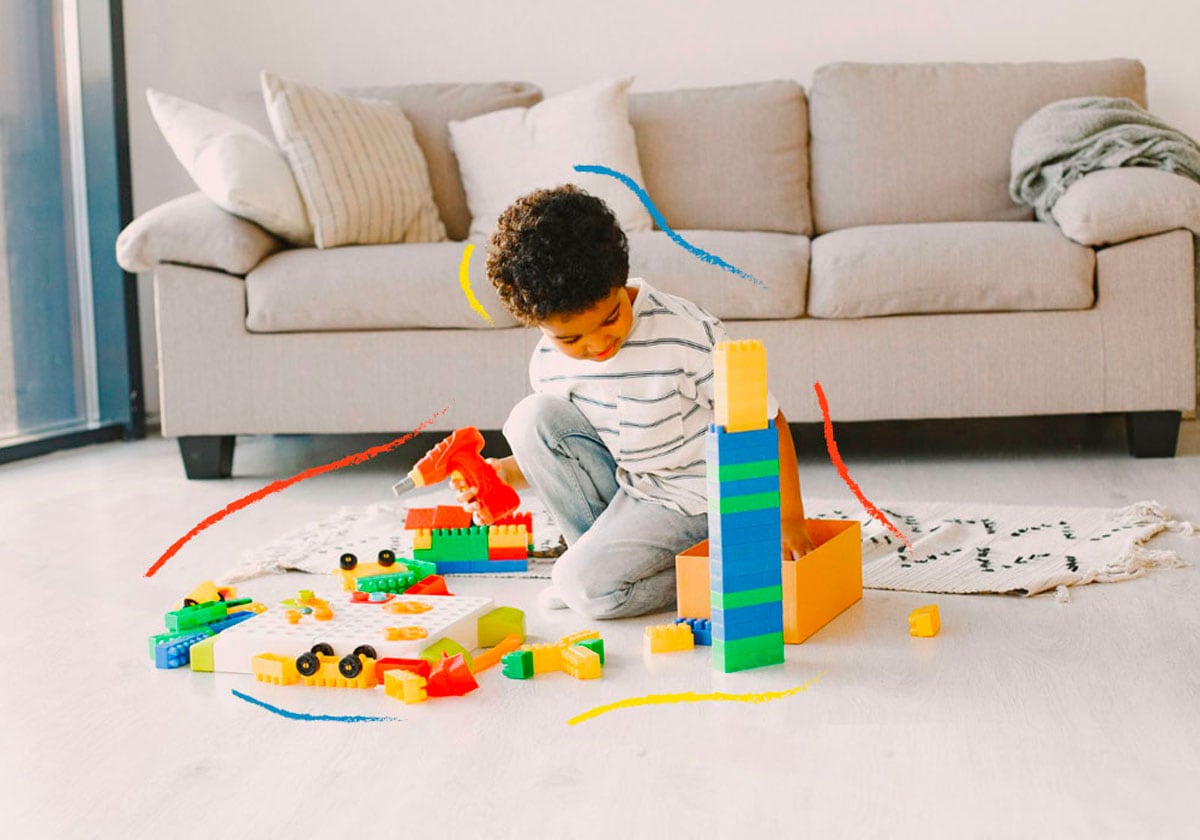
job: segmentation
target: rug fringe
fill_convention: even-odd
[[[1191,522],[1177,519],[1155,500],[1145,500],[1130,504],[1116,512],[1114,521],[1117,526],[1163,525],[1163,530],[1190,535],[1195,535],[1199,529]]]

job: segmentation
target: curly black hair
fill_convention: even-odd
[[[595,305],[627,282],[629,270],[628,242],[614,214],[602,200],[569,183],[552,189],[537,190],[517,200],[498,217],[497,228],[490,239],[486,267],[487,273],[507,309],[525,325],[535,325],[549,317],[575,315]]]

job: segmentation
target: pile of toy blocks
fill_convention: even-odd
[[[438,506],[434,508],[412,508],[407,514],[405,528],[412,532],[414,560],[435,562],[439,574],[515,572],[527,570],[529,553],[533,539],[532,515],[528,513],[513,513],[487,526],[472,526],[470,513],[458,506]]]
[[[209,580],[193,590],[178,609],[165,613],[166,632],[151,636],[149,640],[150,656],[158,669],[171,669],[185,667],[206,657],[211,660],[212,643],[217,634],[258,614],[264,608],[249,598],[238,599],[234,588],[219,588]]]

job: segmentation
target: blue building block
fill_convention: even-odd
[[[775,549],[777,558],[773,568],[750,568],[746,570],[731,570],[714,563],[710,555],[710,591],[729,594],[773,586],[781,586],[782,580],[780,562],[778,558],[779,550]]]
[[[712,646],[712,629],[710,619],[686,618],[676,618],[675,624],[686,623],[691,627],[693,634],[694,644],[698,646]]]
[[[783,632],[783,618],[782,603],[777,601],[725,610],[713,607],[711,620],[713,637],[729,641],[750,638],[767,634]]]
[[[224,619],[213,623],[207,626],[214,634],[219,633],[225,630],[251,618],[255,617],[257,613],[248,610],[244,610],[230,614]]]
[[[437,563],[438,574],[464,574],[473,572],[474,561],[456,561],[438,560]]]
[[[706,456],[710,469],[726,464],[748,463],[778,458],[778,437],[772,421],[766,429],[733,433],[728,433],[711,424],[706,439]]]
[[[718,481],[710,476],[707,481],[707,489],[710,496],[719,493],[722,498],[760,493],[779,492],[780,488],[779,475],[772,476],[735,480]]]
[[[750,542],[763,540],[766,533],[779,531],[781,523],[781,515],[778,507],[731,513],[715,513],[709,515],[709,538],[725,540],[728,544],[739,541]]]
[[[160,669],[172,669],[187,666],[190,662],[190,648],[200,641],[213,635],[211,630],[204,628],[191,634],[161,643],[155,647],[155,666]]]
[[[528,570],[528,564],[526,560],[514,560],[497,560],[477,561],[473,563],[473,571],[480,573],[523,572]]]

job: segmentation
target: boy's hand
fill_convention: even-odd
[[[804,519],[782,519],[781,526],[782,544],[781,548],[783,560],[797,560],[813,550],[814,546],[807,530]]]
[[[456,492],[456,501],[466,510],[472,514],[472,521],[478,525],[490,524],[482,521],[480,517],[480,504],[476,499],[478,492],[477,487],[467,485],[460,475],[456,472],[451,475],[450,484]],[[509,483],[506,477],[506,469],[501,459],[488,458],[484,461],[495,468],[501,480]]]

